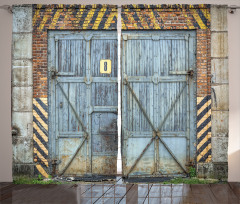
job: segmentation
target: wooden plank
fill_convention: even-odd
[[[101,203],[108,203],[110,204],[115,203],[119,203],[123,198],[126,194],[127,189],[125,184],[121,185],[117,184],[113,186],[110,190],[106,192],[98,202]]]
[[[238,198],[240,201],[240,183],[234,182],[229,182],[229,185],[232,190],[234,193]]]
[[[129,190],[128,192],[127,190],[126,199],[126,203],[130,203],[128,204],[134,203],[138,203],[138,185],[134,184]]]
[[[0,201],[8,200],[9,202],[10,203],[12,199],[12,194],[14,187],[15,189],[17,185],[9,182],[5,182],[7,183],[1,183],[0,188]]]
[[[0,182],[0,190],[2,190],[2,189],[10,187],[10,189],[13,185],[14,186],[16,185],[11,182]]]
[[[233,204],[235,203],[239,203],[239,201],[238,197],[237,197],[229,186],[228,184],[210,184],[210,188],[214,195],[218,203],[229,203]]]
[[[105,193],[111,189],[114,185],[110,184],[97,184],[93,186],[91,187],[93,188],[91,188],[84,193],[80,195],[82,196],[80,198],[81,203],[93,203],[99,200]]]
[[[198,201],[198,203],[218,203],[217,199],[215,197],[210,188],[210,185],[206,184],[193,184],[195,185],[190,185],[191,189],[191,193],[194,198],[195,201]]]

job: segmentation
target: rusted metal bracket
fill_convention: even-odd
[[[128,39],[128,35],[127,34],[123,34],[122,37],[124,41],[127,41]]]
[[[156,131],[158,132],[153,131],[153,138],[158,139],[159,139],[161,135],[160,131]]]
[[[91,34],[88,34],[84,35],[85,42],[86,41],[90,41],[92,39],[93,35]]]
[[[157,41],[160,40],[160,36],[158,35],[152,35],[152,39],[153,41]]]
[[[86,83],[84,84],[90,85],[92,82],[92,77],[87,78],[89,77],[85,77],[84,82]]]
[[[56,70],[56,68],[52,67],[50,70],[52,80],[53,79],[55,79],[58,73]]]
[[[155,84],[158,84],[159,82],[160,81],[158,76],[154,75],[152,78],[152,82]]]
[[[56,175],[57,164],[58,166],[61,162],[62,161],[55,159],[53,159],[48,162],[51,163],[52,167],[52,171],[51,175],[54,176]]]
[[[187,74],[192,77],[194,75],[194,71],[193,70],[189,70],[188,72],[187,70]]]

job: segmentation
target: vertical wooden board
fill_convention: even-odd
[[[102,152],[102,141],[100,136],[99,135],[100,123],[100,119],[101,113],[93,113],[91,117],[92,119],[92,129],[91,131],[93,140],[92,141],[92,149],[93,153],[98,152]]]
[[[69,115],[68,116],[69,110],[69,104],[62,91],[58,86],[57,93],[58,97],[59,95],[59,101],[57,101],[58,113],[58,118],[59,132],[67,132],[68,130],[68,123],[67,121],[66,123],[66,118],[68,122]],[[60,83],[59,85],[61,86],[63,90],[67,97],[69,97],[68,83]]]
[[[153,51],[153,52],[151,56],[153,56],[153,59],[149,58],[149,61],[152,61],[152,74],[150,76],[154,75],[155,74],[161,75],[161,68],[160,63],[162,59],[160,57],[159,59],[160,53],[160,41],[154,41],[150,44],[148,45],[152,45],[147,48],[151,50],[152,47]]]
[[[67,44],[66,47],[66,52],[65,50],[66,54],[66,66],[65,70],[66,72],[70,72],[70,73],[74,71],[72,70],[71,69],[71,40],[67,40],[66,43]]]
[[[74,111],[75,110],[76,112],[77,104],[77,94],[76,96],[77,88],[77,84],[75,83],[69,83],[69,100],[70,102],[73,106],[74,110],[71,107],[69,107],[68,113],[69,117],[68,124],[69,128],[68,131],[71,132],[77,132],[77,124],[80,122],[78,122],[74,113]]]
[[[91,40],[91,56],[95,56],[93,57],[91,57],[91,73],[93,77],[117,77],[117,40],[110,40],[98,39],[95,39]],[[100,71],[100,60],[102,59],[109,59],[111,60],[112,68],[111,74],[101,74]]]
[[[92,101],[92,105],[95,106],[117,106],[117,83],[93,83],[92,86],[91,93]]]
[[[53,49],[57,49],[55,55],[57,56],[53,56],[56,58],[55,64],[54,61],[52,62],[55,66],[56,64],[56,67],[59,72],[62,71],[62,67],[63,67],[62,63],[62,59],[61,61],[63,53],[62,50],[62,41],[59,41],[59,40],[55,43],[54,41],[54,43],[56,47],[57,48],[53,47],[51,48]]]
[[[80,76],[81,77],[86,75],[86,51],[85,53],[86,47],[86,41],[84,40],[80,40],[81,39],[77,40],[71,40],[71,72],[75,73],[76,76]]]
[[[78,83],[77,90],[77,112],[85,127],[87,127],[88,112],[87,107],[89,102],[86,99],[87,93],[87,89],[86,85],[82,83]],[[78,128],[77,126],[78,131],[83,131],[83,130],[82,126],[78,123]]]
[[[77,42],[76,40],[72,40],[68,43],[70,43],[70,62],[71,60],[70,68],[71,72],[75,73],[76,75],[76,64],[77,66],[76,61],[77,56],[76,55],[77,46]]]

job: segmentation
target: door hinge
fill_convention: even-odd
[[[57,164],[58,166],[61,162],[62,161],[55,159],[51,159],[53,160],[50,160],[52,167],[52,171],[51,175],[53,176],[57,175]]]
[[[187,75],[191,76],[191,78],[194,74],[194,71],[193,70],[189,70],[187,73]]]
[[[52,80],[53,79],[55,79],[57,75],[58,71],[54,68],[51,68],[50,71]]]

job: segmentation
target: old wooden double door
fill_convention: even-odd
[[[123,176],[165,176],[187,174],[187,164],[195,159],[195,149],[194,144],[196,140],[195,127],[196,114],[195,107],[195,63],[196,39],[194,31],[163,31],[133,32],[123,32],[121,38],[121,87],[121,140],[122,170]],[[48,58],[49,76],[49,142],[50,158],[57,163],[56,174],[68,176],[117,175],[118,137],[118,40],[116,31],[97,32],[89,31],[74,32],[62,31],[50,31],[49,36],[49,54]]]

